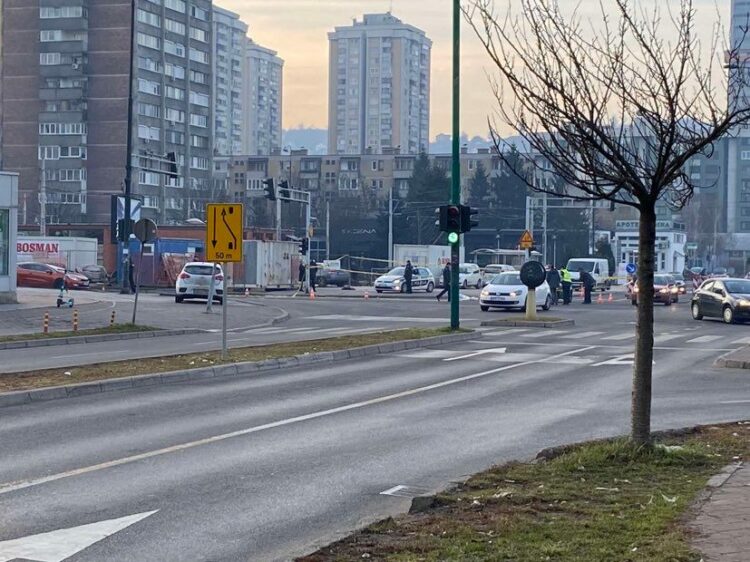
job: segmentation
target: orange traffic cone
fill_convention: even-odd
[[[310,300],[315,300],[315,292],[312,288],[311,290],[310,288],[309,295]]]
[[[607,301],[611,303],[612,302],[614,301],[613,294],[610,292],[608,296],[608,297]]]
[[[364,298],[365,300],[369,300],[370,296],[369,298],[369,292],[365,292],[364,294]]]
[[[602,304],[604,302],[603,295],[600,293],[597,299],[597,304]]]

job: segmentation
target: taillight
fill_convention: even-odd
[[[223,275],[219,274],[217,275],[215,275],[214,278],[217,281],[223,281],[224,277]]]
[[[191,277],[188,273],[184,272],[182,272],[179,276],[180,279],[187,279]]]

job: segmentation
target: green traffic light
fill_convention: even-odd
[[[449,243],[454,244],[458,242],[459,240],[459,236],[456,232],[452,232],[448,234],[448,239]]]

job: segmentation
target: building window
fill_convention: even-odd
[[[38,160],[58,160],[60,157],[60,146],[39,146],[38,155]]]
[[[182,0],[164,0],[164,5],[165,7],[180,13],[186,13],[186,3]]]
[[[53,42],[62,41],[62,34],[63,34],[62,30],[42,30],[40,33],[40,42]]]
[[[139,22],[159,28],[161,27],[161,20],[160,16],[156,14],[142,9],[138,9],[138,20]]]
[[[191,5],[191,16],[197,19],[204,21],[208,21],[208,12],[194,5]]]
[[[165,18],[165,29],[170,32],[185,36],[186,27],[183,23],[173,20],[169,18]]]
[[[86,159],[86,147],[78,146],[64,146],[60,148],[60,158],[75,158]]]
[[[159,174],[152,172],[143,171],[139,171],[139,184],[144,185],[159,186]]]
[[[190,73],[190,81],[201,84],[207,84],[207,77],[205,73],[200,72],[191,70]]]
[[[209,170],[209,160],[208,158],[192,156],[191,159],[191,168],[201,170]]]
[[[141,69],[159,73],[162,71],[161,64],[159,61],[146,57],[138,57],[138,67]]]
[[[144,79],[138,79],[138,91],[144,93],[155,95],[160,95],[160,84],[156,82]]]
[[[142,32],[138,32],[137,37],[137,43],[142,46],[156,50],[160,49],[160,40],[159,38]]]
[[[184,133],[177,131],[172,130],[168,130],[165,134],[165,140],[169,143],[177,145],[184,145]]]
[[[195,27],[190,27],[190,36],[191,38],[204,43],[208,43],[208,35],[206,31]]]
[[[741,151],[740,156],[741,160],[750,160],[750,151]]]
[[[82,135],[87,133],[87,127],[85,123],[39,123],[39,135]]]
[[[165,69],[164,74],[175,79],[185,80],[185,69],[183,66],[177,65],[170,63],[165,63]]]
[[[142,206],[145,208],[159,209],[159,202],[158,197],[154,196],[144,196]]]
[[[208,124],[208,117],[204,115],[195,114],[191,113],[190,116],[190,125],[198,127],[207,128]]]
[[[40,18],[43,19],[70,18],[76,18],[83,17],[84,13],[83,7],[79,6],[62,6],[58,7],[40,7]]]
[[[193,61],[205,64],[208,64],[209,60],[209,56],[207,52],[198,49],[190,48],[189,58]]]
[[[86,179],[86,168],[81,168],[79,169],[63,169],[59,170],[59,181],[64,182],[79,182]]]
[[[145,140],[160,140],[160,129],[157,127],[150,127],[146,125],[138,125],[138,137]]]
[[[183,89],[171,86],[165,86],[165,93],[166,97],[177,100],[181,101],[185,99],[185,90]]]
[[[167,40],[164,40],[164,52],[170,54],[181,57],[185,57],[185,48],[183,44],[182,44]]]
[[[166,108],[165,117],[168,121],[179,123],[183,123],[185,118],[185,112],[172,108]]]
[[[160,107],[156,105],[146,103],[138,102],[138,114],[143,116],[155,118],[160,118]]]
[[[61,53],[55,52],[51,53],[40,53],[40,65],[59,65],[61,62]]]
[[[208,138],[203,136],[197,135],[191,135],[191,146],[196,148],[200,148],[207,149],[209,144],[208,142]]]
[[[184,184],[184,178],[180,177],[169,177],[169,176],[165,178],[165,186],[175,188],[183,188]]]
[[[190,94],[190,103],[203,107],[209,107],[209,96],[206,94],[202,94],[197,92],[191,91]]]

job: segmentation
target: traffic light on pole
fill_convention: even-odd
[[[446,205],[439,208],[439,219],[440,231],[448,233],[448,241],[452,244],[457,243],[461,232],[461,210],[459,205]]]
[[[460,206],[461,212],[461,232],[464,233],[468,232],[474,227],[478,226],[479,222],[471,218],[478,214],[478,210],[469,206],[462,205]]]
[[[268,178],[262,181],[263,186],[264,184],[265,197],[271,201],[276,201],[276,193],[274,183],[274,178]]]
[[[300,242],[300,247],[299,245],[301,255],[306,256],[309,249],[309,239],[305,237]]]
[[[279,182],[279,197],[288,199],[291,197],[288,183],[286,180],[282,180],[284,181]]]

